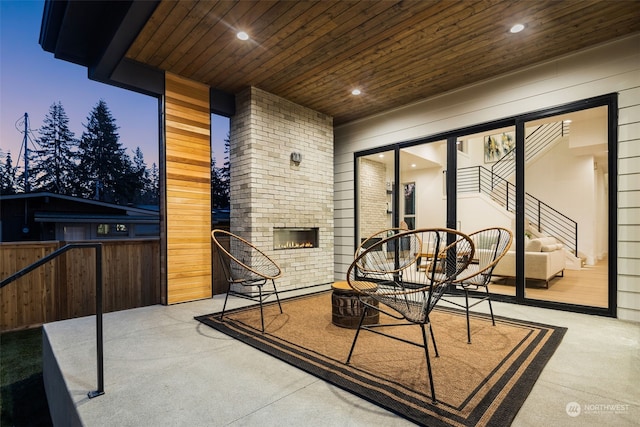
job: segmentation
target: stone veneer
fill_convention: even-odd
[[[332,118],[259,89],[251,87],[239,93],[236,98],[236,113],[230,121],[230,172],[231,232],[248,240],[274,259],[282,267],[283,275],[277,282],[279,291],[332,282],[334,266],[333,164],[333,127]],[[274,227],[319,227],[319,248],[273,250],[273,231]],[[293,152],[302,154],[302,160],[298,165],[290,159]]]

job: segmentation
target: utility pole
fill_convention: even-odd
[[[24,166],[25,170],[24,177],[24,185],[25,193],[30,193],[30,188],[28,178],[28,128],[29,130],[28,123],[28,115],[25,111],[24,116],[24,135],[23,139],[24,153]]]
[[[28,115],[25,111],[24,118],[24,135],[23,139],[24,151],[24,169],[25,167],[24,180],[25,180],[24,187],[25,194],[30,192],[30,189],[28,177],[28,128],[29,130],[28,121]],[[24,235],[28,235],[30,230],[28,224],[28,198],[25,197],[24,202],[24,223],[22,231]]]

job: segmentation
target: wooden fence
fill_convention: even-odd
[[[0,332],[38,325],[49,322],[95,314],[95,251],[91,248],[79,248],[66,252],[55,259],[0,289]],[[160,303],[160,248],[159,239],[103,240],[102,258],[103,262],[103,302],[104,312],[123,310]],[[63,246],[65,242],[51,241],[47,242],[16,242],[0,244],[0,278],[4,279]]]
[[[0,289],[0,332],[40,325],[44,323],[95,314],[95,252],[93,248],[72,249],[66,253]],[[104,312],[117,311],[161,303],[159,239],[103,240],[103,296]],[[67,242],[49,241],[45,242],[22,242],[0,243],[0,279],[6,278],[65,245]],[[221,267],[216,247],[212,242],[212,289],[214,295],[226,292],[228,286]],[[228,248],[228,239],[222,238],[222,244]]]

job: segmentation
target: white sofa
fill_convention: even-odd
[[[544,281],[547,288],[551,279],[558,275],[564,276],[565,263],[566,255],[562,244],[552,237],[541,237],[532,239],[526,238],[525,245],[525,277],[528,279],[534,279]],[[494,269],[493,276],[510,277],[515,277],[515,250],[514,245],[499,262]]]

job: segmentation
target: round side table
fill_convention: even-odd
[[[359,299],[359,297],[363,298],[367,303],[378,308],[378,301],[370,297],[364,296],[360,293],[349,286],[348,282],[344,281],[340,281],[332,284],[332,323],[337,326],[356,330],[365,307]],[[369,325],[379,323],[379,311],[370,309],[363,321],[363,325]]]

